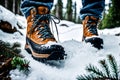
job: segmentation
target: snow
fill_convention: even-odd
[[[6,21],[11,23],[10,24],[14,27],[17,27],[17,24],[16,26],[17,22],[15,15],[13,13],[6,9],[2,6],[0,4],[0,20]]]
[[[78,75],[81,75],[86,73],[85,68],[87,65],[92,64],[98,66],[96,67],[100,67],[100,64],[99,66],[98,61],[102,59],[106,59],[106,57],[108,54],[112,54],[115,58],[120,67],[120,36],[116,36],[114,35],[120,32],[120,27],[112,29],[109,29],[99,30],[100,37],[102,37],[104,41],[104,49],[98,50],[95,48],[91,46],[91,44],[83,42],[82,41],[82,25],[80,24],[76,24],[68,21],[62,20],[60,24],[58,24],[59,35],[61,44],[65,49],[65,51],[68,56],[68,58],[66,59],[64,64],[60,64],[64,66],[58,68],[58,67],[47,65],[43,63],[37,61],[32,58],[30,54],[27,53],[24,49],[25,42],[26,28],[20,30],[23,34],[23,36],[16,32],[13,34],[4,33],[4,32],[0,30],[0,39],[7,42],[14,43],[12,42],[17,42],[21,43],[22,47],[21,46],[22,52],[20,53],[26,57],[24,58],[30,61],[30,74],[28,74],[28,76],[25,75],[21,72],[17,70],[12,70],[10,73],[11,78],[12,76],[12,80],[76,80],[76,79]],[[16,22],[11,22],[12,20],[17,19],[23,26],[24,28],[26,25],[26,21],[24,17],[22,16],[13,16],[8,20],[12,25],[14,24],[15,26]],[[63,26],[59,26],[64,23],[68,25],[70,27]],[[6,16],[8,12],[5,10],[4,10],[6,14],[4,15]],[[4,18],[0,17],[0,19],[3,19],[4,21]],[[1,11],[1,7],[0,5],[0,9]]]

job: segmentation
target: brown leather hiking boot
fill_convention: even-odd
[[[27,18],[27,29],[26,42],[25,49],[30,53],[32,53],[32,57],[37,60],[41,61],[52,60],[59,60],[64,59],[65,52],[63,47],[60,45],[58,45],[56,40],[51,32],[50,27],[49,25],[51,16],[50,17],[50,12],[48,8],[44,6],[39,6],[41,7],[31,9],[30,14]]]
[[[95,47],[99,49],[103,48],[103,47],[102,44],[103,46],[103,41],[99,36],[98,38],[97,26],[99,19],[100,18],[96,18],[92,16],[86,16],[84,20],[83,21],[83,41],[88,42],[89,42]]]

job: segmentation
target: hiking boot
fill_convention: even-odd
[[[98,35],[97,26],[99,19],[100,18],[96,18],[92,16],[86,16],[84,20],[83,21],[83,39],[82,40],[86,42],[90,42],[93,46],[99,49],[102,49],[103,47],[103,41]]]
[[[44,6],[39,6],[41,7],[31,9],[30,11],[30,15],[27,18],[27,26],[26,41],[25,49],[30,53],[31,53],[33,58],[35,59],[43,62],[47,60],[59,60],[64,59],[65,52],[63,47],[62,46],[57,44],[57,42],[52,33],[50,29],[49,22],[50,24],[50,18],[51,18],[49,9],[48,8]]]

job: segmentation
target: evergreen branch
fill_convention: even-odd
[[[22,55],[18,54],[20,52],[20,50],[16,48],[15,49],[11,48],[11,47],[10,43],[6,43],[1,40],[0,41],[0,55],[5,55],[7,57],[11,57],[11,58],[15,56],[22,57],[24,57]],[[18,53],[16,53],[17,51]]]
[[[9,49],[4,47],[4,46],[0,46],[0,49],[2,49],[0,51],[3,50],[3,51],[6,51],[7,53],[2,55],[8,55],[12,57],[12,56],[24,57],[22,55],[18,54]],[[5,53],[3,52],[3,53]],[[1,53],[1,52],[0,53]]]
[[[13,43],[12,49],[13,48],[21,47],[21,46],[18,42],[17,42]]]
[[[75,79],[80,80],[86,80],[85,76],[81,75],[82,76],[79,76]]]
[[[110,67],[111,67],[114,74],[110,74],[111,70],[110,72],[111,69],[109,69],[109,65],[107,64],[105,60],[102,60],[98,63],[100,63],[104,71],[101,71],[96,67],[90,64],[88,64],[90,65],[86,67],[86,69],[89,73],[89,75],[82,75],[77,77],[77,80],[120,80],[118,76],[119,72],[118,71],[118,67],[114,57],[112,55],[108,55],[109,63],[110,63]],[[105,70],[105,74],[104,72]]]
[[[86,70],[93,73],[93,74],[97,74],[95,75],[102,77],[106,77],[105,74],[96,67],[90,64],[88,64],[90,65],[86,67]]]
[[[108,80],[106,79],[111,80],[115,80],[111,78],[110,78],[97,76],[93,74],[85,75],[86,74],[79,76],[78,75],[77,80]]]
[[[108,55],[108,59],[112,70],[114,75],[113,74],[113,78],[116,78],[114,79],[118,80],[118,67],[115,59],[112,55]]]
[[[11,62],[13,68],[15,68],[20,69],[18,70],[25,72],[23,73],[28,74],[29,70],[29,66],[30,68],[29,64],[30,62],[20,57],[14,57]]]
[[[91,75],[84,75],[86,74],[79,76],[78,75],[77,80],[92,80],[96,79],[96,77],[90,74]]]
[[[105,76],[109,78],[111,76],[110,73],[109,67],[105,60],[100,60],[100,62],[99,62],[101,65],[103,69],[103,71],[104,69],[107,76]]]

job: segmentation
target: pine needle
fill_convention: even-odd
[[[99,64],[100,62],[102,69],[103,67],[103,71],[106,73],[106,77],[110,77],[111,76],[110,72],[109,67],[105,60],[100,60]]]
[[[118,80],[118,67],[115,59],[112,55],[108,55],[108,60],[110,64],[112,72],[113,72],[113,78],[116,78],[114,79]]]
[[[86,67],[86,69],[88,72],[92,72],[93,74],[97,74],[96,75],[101,77],[105,77],[105,74],[100,70],[96,67],[90,64],[88,64],[90,65]]]

